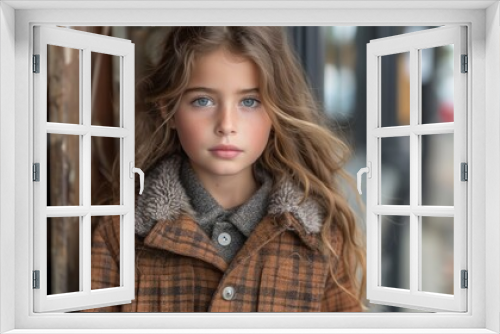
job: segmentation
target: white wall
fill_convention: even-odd
[[[140,25],[167,22],[189,24],[219,24],[230,16],[232,21],[244,24],[258,13],[254,10],[236,11],[215,10],[207,11],[163,10],[152,13],[138,10],[128,11],[104,10],[97,11],[83,10],[37,11],[17,10],[15,19],[17,23],[16,69],[17,79],[14,86],[14,40],[8,33],[14,25],[14,11],[3,3],[0,7],[0,40],[2,47],[0,54],[0,204],[0,270],[1,274],[0,297],[0,333],[14,327],[13,310],[17,307],[16,324],[18,328],[29,328],[25,332],[29,332],[31,328],[41,327],[62,329],[74,326],[75,318],[67,319],[56,314],[42,317],[30,317],[26,311],[31,309],[30,298],[33,292],[28,284],[32,267],[27,262],[29,245],[26,241],[30,222],[28,190],[30,183],[30,106],[26,94],[29,90],[29,22],[39,22],[43,23],[64,22],[88,24],[101,21],[118,24],[135,22]],[[499,324],[498,306],[500,261],[492,261],[493,267],[484,276],[484,235],[488,236],[488,250],[493,251],[495,257],[499,257],[499,218],[500,178],[497,174],[500,160],[499,111],[499,85],[498,4],[488,10],[489,18],[485,20],[483,9],[462,11],[448,10],[443,15],[443,10],[399,11],[369,10],[359,15],[358,11],[327,10],[317,11],[268,10],[264,15],[259,11],[259,20],[253,22],[267,21],[288,24],[292,22],[298,25],[318,22],[339,24],[357,22],[372,24],[389,21],[395,24],[411,22],[432,24],[436,22],[450,24],[473,22],[473,40],[472,71],[475,99],[472,103],[474,113],[471,128],[475,139],[472,149],[475,170],[469,169],[469,176],[474,178],[474,188],[470,195],[474,199],[471,220],[475,224],[474,234],[469,236],[474,242],[474,249],[469,249],[469,262],[472,266],[470,279],[481,282],[481,287],[469,292],[474,317],[439,314],[426,318],[421,327],[477,327],[483,334],[485,303],[483,297],[486,288],[488,299],[486,305],[497,307],[488,311],[488,327],[498,332]],[[363,320],[340,314],[333,323],[331,317],[314,315],[317,327],[330,328],[340,324],[365,328],[397,328],[409,320],[415,320],[413,316],[385,314],[366,315]],[[208,324],[214,328],[235,328],[241,326],[255,327],[268,325],[261,322],[256,325],[255,318],[235,314],[230,317],[215,315],[189,323],[194,327]],[[165,319],[143,315],[123,317],[116,326],[125,329],[135,328],[139,321],[147,321],[160,328],[165,328]],[[484,66],[484,29],[493,34],[488,47],[495,48],[495,55],[488,55],[488,63],[497,64],[490,68]],[[288,317],[276,315],[274,325],[291,324],[299,328],[304,326],[304,317]],[[90,325],[87,317],[77,319],[77,325],[104,328],[108,319],[104,316],[92,318]],[[15,250],[13,244],[14,223],[13,200],[14,194],[17,198],[16,231],[20,239]],[[186,322],[186,316],[170,314],[169,320],[172,327],[183,327]],[[14,306],[14,270],[17,271],[17,298]],[[486,87],[490,87],[486,97],[497,100],[485,103],[485,76],[489,79]],[[484,148],[489,148],[487,161],[489,168],[485,168]],[[16,112],[12,109],[14,93],[17,94]],[[14,135],[18,150],[15,155],[12,147]],[[493,221],[492,225],[485,234],[485,222]],[[17,159],[15,183],[13,159]],[[72,2],[50,2],[58,6]],[[13,249],[18,260],[14,268]],[[485,128],[490,136],[485,141]],[[485,201],[486,194],[495,196]],[[485,217],[485,204],[490,211]],[[16,120],[14,133],[14,114]],[[89,1],[95,5],[99,2]],[[448,2],[460,4],[465,2]],[[489,116],[486,122],[485,113]]]
[[[15,90],[13,81],[15,77],[14,73],[15,67],[15,10],[4,3],[0,2],[0,58],[0,162],[0,220],[11,222],[10,224],[0,224],[0,270],[2,277],[0,284],[0,333],[14,328],[14,303],[15,299],[14,258],[10,250],[14,249],[15,206],[14,201],[15,182],[14,173],[15,160],[14,139],[15,133],[14,100]]]
[[[500,297],[500,253],[499,241],[500,237],[500,229],[499,225],[500,217],[500,191],[500,175],[499,171],[500,161],[500,153],[498,149],[500,142],[500,103],[498,79],[500,75],[500,25],[499,4],[495,3],[486,10],[486,73],[486,127],[485,160],[486,190],[486,219],[494,223],[486,224],[486,253],[494,256],[489,256],[489,262],[486,268],[486,317],[486,328],[496,332],[500,332],[498,301]]]

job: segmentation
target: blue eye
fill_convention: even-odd
[[[208,107],[213,105],[213,101],[209,98],[205,97],[201,97],[194,99],[191,103],[196,107]],[[243,107],[250,108],[256,108],[260,105],[260,101],[254,98],[246,98],[242,100],[242,103]]]
[[[198,107],[207,107],[210,100],[207,98],[198,98],[193,101],[193,103]]]
[[[248,98],[243,100],[243,105],[246,107],[252,108],[256,108],[260,102],[256,99],[252,98]]]

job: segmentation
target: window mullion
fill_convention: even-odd
[[[83,241],[81,245],[83,273],[83,292],[90,294],[91,290],[91,217],[90,213],[91,199],[91,134],[90,130],[91,122],[91,52],[89,48],[84,48],[82,60],[83,64],[82,69],[82,80],[81,84],[82,94],[82,125],[87,129],[82,139],[83,143],[81,165],[83,173],[82,181],[83,185],[83,206],[88,209],[83,218]]]
[[[419,164],[420,160],[419,137],[414,131],[419,122],[419,82],[419,54],[417,48],[411,48],[410,53],[410,143],[410,289],[411,293],[417,292],[418,288],[420,273],[419,238],[419,217],[413,212],[418,204],[420,172]]]

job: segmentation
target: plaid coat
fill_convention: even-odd
[[[92,309],[86,312],[312,312],[361,311],[360,305],[333,282],[327,269],[327,263],[319,250],[322,215],[319,205],[310,200],[298,205],[302,192],[292,184],[286,182],[270,195],[268,213],[256,227],[231,262],[227,263],[218,253],[210,238],[195,221],[195,216],[178,178],[180,157],[173,156],[158,163],[146,177],[144,192],[139,198],[136,206],[135,273],[136,292],[134,301],[130,304]],[[93,233],[92,256],[92,289],[119,286],[119,216],[113,216],[113,220],[102,220]],[[346,278],[340,261],[336,261],[336,279],[352,291],[351,283]],[[335,233],[333,243],[339,255],[343,247],[339,233]],[[232,288],[232,294],[227,295],[228,287]]]

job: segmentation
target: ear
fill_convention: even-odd
[[[174,130],[176,129],[175,114],[169,119],[169,120],[167,124],[167,126],[170,128],[168,129]]]
[[[166,104],[164,100],[160,100],[156,102],[156,107],[162,118],[165,120],[167,117],[166,109],[168,109],[165,106]],[[175,120],[173,116],[168,122],[167,125],[170,129],[176,129]]]
[[[170,129],[175,130],[176,128],[174,117],[172,117],[169,122],[168,125]]]
[[[164,101],[160,100],[155,103],[155,105],[157,110],[162,118],[165,120],[167,117],[166,109]]]

